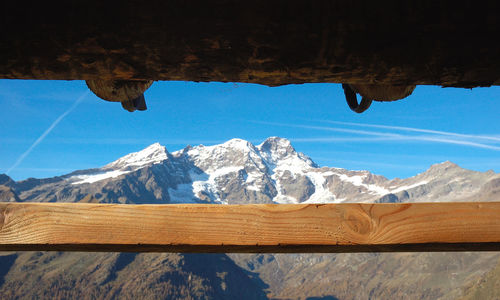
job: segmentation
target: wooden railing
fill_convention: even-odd
[[[0,250],[115,251],[157,252],[365,252],[422,251],[467,251],[500,250],[500,203],[437,203],[359,204],[257,205],[196,205],[192,204],[160,205],[128,205],[61,203],[0,203]]]

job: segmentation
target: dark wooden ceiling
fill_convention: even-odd
[[[271,86],[295,83],[316,82],[410,84],[426,84],[463,87],[500,85],[500,48],[499,3],[494,1],[311,1],[307,0],[263,1],[196,0],[192,1],[108,1],[88,0],[84,1],[47,2],[3,1],[1,11],[0,78],[45,79],[135,79],[252,82]]]

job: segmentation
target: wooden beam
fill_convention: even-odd
[[[410,84],[428,84],[466,87],[500,85],[500,24],[498,16],[500,5],[498,1],[446,1],[423,0],[419,1],[269,0],[242,1],[236,0],[217,0],[123,1],[118,4],[111,1],[91,0],[49,2],[3,1],[0,16],[0,78],[23,79],[134,79],[249,82],[272,86],[286,84],[312,82]]]
[[[439,251],[461,251],[500,250],[500,203],[424,203],[402,204],[335,204],[283,205],[199,205],[189,204],[167,205],[128,205],[61,203],[1,203],[0,208],[0,251],[46,250],[69,251],[123,251],[146,252],[348,252]]]

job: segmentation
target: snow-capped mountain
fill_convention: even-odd
[[[154,143],[141,151],[129,154],[101,168],[97,172],[94,170],[90,170],[87,172],[79,172],[82,174],[72,176],[68,179],[74,184],[92,183],[110,178],[115,178],[121,175],[133,172],[150,165],[161,163],[168,159],[166,148],[158,143]]]
[[[170,154],[164,146],[156,143],[138,152],[129,154],[100,168],[77,171],[64,176],[45,179],[30,179],[8,185],[23,201],[80,201],[134,203],[214,203],[226,204],[247,203],[319,203],[429,201],[472,201],[477,198],[486,201],[499,200],[500,175],[490,171],[482,173],[463,169],[450,162],[434,165],[427,171],[410,178],[389,180],[384,177],[365,171],[351,171],[339,168],[319,167],[309,157],[296,151],[287,139],[271,137],[258,145],[239,139],[233,139],[218,145],[188,147]]]
[[[478,282],[479,278],[497,264],[499,257],[498,253],[433,253],[293,254],[223,255],[175,254],[133,254],[41,252],[31,253],[0,255],[0,271],[4,265],[4,284],[0,284],[0,292],[4,294],[16,291],[23,298],[32,298],[49,291],[80,298],[91,291],[97,297],[115,297],[119,291],[126,297],[136,290],[144,297],[144,290],[153,298],[162,297],[161,291],[181,287],[201,299],[200,286],[216,295],[240,295],[241,290],[264,297],[263,288],[277,298],[290,299],[329,295],[344,299],[372,298],[389,299],[457,299],[471,283]],[[272,136],[257,146],[238,138],[219,145],[187,147],[172,153],[157,143],[137,152],[126,155],[100,168],[76,171],[63,176],[44,179],[29,179],[17,182],[0,173],[0,201],[152,203],[168,203],[183,202],[232,204],[237,203],[401,202],[422,201],[500,201],[500,173],[468,171],[450,162],[433,165],[427,171],[410,178],[391,180],[368,172],[318,166],[306,155],[296,152],[288,140]]]

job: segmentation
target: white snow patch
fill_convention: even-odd
[[[193,192],[193,188],[192,184],[188,183],[186,184],[178,184],[176,188],[175,189],[169,188],[168,191],[170,198],[171,203],[196,203],[195,198]]]
[[[337,203],[336,198],[329,190],[326,186],[326,180],[323,174],[315,172],[308,172],[306,175],[309,179],[315,186],[315,192],[305,201],[302,203]]]
[[[344,174],[342,174],[338,177],[340,177],[340,180],[349,182],[353,184],[354,185],[358,186],[362,186],[363,184],[363,176],[358,175],[352,176],[348,176]]]
[[[339,175],[340,180],[348,182],[356,186],[360,186],[364,187],[370,191],[370,192],[375,193],[381,195],[385,195],[391,192],[385,188],[377,185],[363,183],[363,181],[366,175],[361,176],[361,175],[348,176],[344,174]]]
[[[205,159],[232,149],[234,150],[238,150],[245,153],[253,149],[253,145],[247,141],[240,139],[232,139],[224,143],[211,146],[206,146],[202,145],[196,146],[192,148],[187,152],[189,156],[194,157],[199,156],[200,161]],[[172,154],[178,153],[177,151]]]
[[[122,168],[129,167],[138,167],[143,166],[149,164],[156,164],[161,162],[167,159],[167,153],[166,148],[158,143],[155,143],[140,151],[128,154],[117,160],[105,166],[106,167],[118,167]]]
[[[263,174],[259,172],[251,172],[247,174],[246,184],[247,183],[251,183],[257,180],[262,178]]]
[[[275,187],[277,191],[277,195],[271,200],[274,202],[280,204],[294,204],[298,203],[298,200],[294,197],[289,196],[282,193],[282,190],[280,182],[278,178],[280,174],[279,172],[275,172],[271,175],[271,179],[273,179],[275,184]]]
[[[222,146],[234,149],[237,149],[244,152],[250,151],[249,150],[254,147],[253,146],[251,143],[245,140],[235,138],[228,141],[223,144],[222,145]],[[220,148],[220,145],[212,146],[212,147],[216,147],[219,146]]]
[[[278,195],[273,198],[273,202],[280,204],[297,204],[298,202],[298,200],[296,198],[279,193]]]
[[[162,146],[158,143],[155,143],[141,151],[129,154],[101,168],[101,170],[93,174],[79,175],[71,176],[66,180],[73,181],[72,184],[94,183],[95,182],[110,178],[114,178],[137,170],[147,165],[160,163],[167,159],[167,152],[164,146]]]
[[[285,159],[279,161],[276,165],[275,170],[283,170],[283,171],[287,170],[291,172],[293,174],[302,174],[308,170],[312,168],[312,166],[297,157],[292,156]]]
[[[247,174],[247,177],[245,182],[246,184],[246,189],[255,191],[259,191],[261,190],[261,186],[260,182],[263,176],[263,174],[258,172],[251,172]]]
[[[338,174],[331,171],[325,171],[327,172],[322,172],[321,174],[326,177],[335,175],[339,175]]]
[[[292,173],[302,174],[304,170],[312,168],[314,164],[311,159],[301,153],[297,153],[293,148],[289,140],[276,137],[271,137],[256,147],[260,155],[265,162],[271,169],[284,170],[288,170]],[[276,143],[276,148],[263,150],[264,144],[269,143]]]
[[[210,173],[203,173],[199,174],[191,171],[190,176],[192,183],[182,184],[177,186],[177,189],[169,189],[169,192],[171,199],[175,199],[176,202],[184,202],[188,201],[195,202],[195,198],[200,198],[203,192],[210,197],[210,199],[216,203],[228,204],[221,199],[218,192],[219,190],[216,183],[216,179],[219,177],[230,173],[237,172],[243,168],[239,167],[224,167],[216,170]],[[182,200],[184,196],[186,200]]]
[[[234,139],[220,145],[208,146],[199,145],[188,150],[186,154],[195,165],[201,168],[207,173],[212,173],[221,168],[232,166],[240,165],[242,169],[245,164],[252,163],[259,169],[266,169],[259,154],[250,142],[239,139]],[[228,155],[237,160],[233,162],[228,161]],[[177,151],[172,154],[176,155]]]
[[[391,193],[396,193],[401,191],[406,190],[420,186],[428,183],[429,182],[428,180],[424,180],[411,185],[402,186],[395,189],[391,189],[390,192]]]
[[[247,185],[246,188],[248,190],[256,191],[257,192],[261,191],[260,187],[256,185]]]
[[[80,181],[72,182],[73,185],[80,184],[88,183],[92,183],[106,179],[110,178],[114,178],[124,174],[126,174],[132,171],[130,171],[112,170],[114,171],[110,171],[102,173],[89,175],[79,175],[70,177],[69,179],[79,180]]]
[[[240,171],[240,170],[244,168],[237,166],[232,166],[228,167],[225,167],[216,169],[210,172],[205,172],[208,173],[210,175],[209,180],[211,179],[215,179],[217,177],[225,175],[231,173]]]
[[[366,184],[364,185],[368,188],[367,189],[377,194],[381,195],[385,195],[390,192],[386,188],[376,185],[370,184]]]

